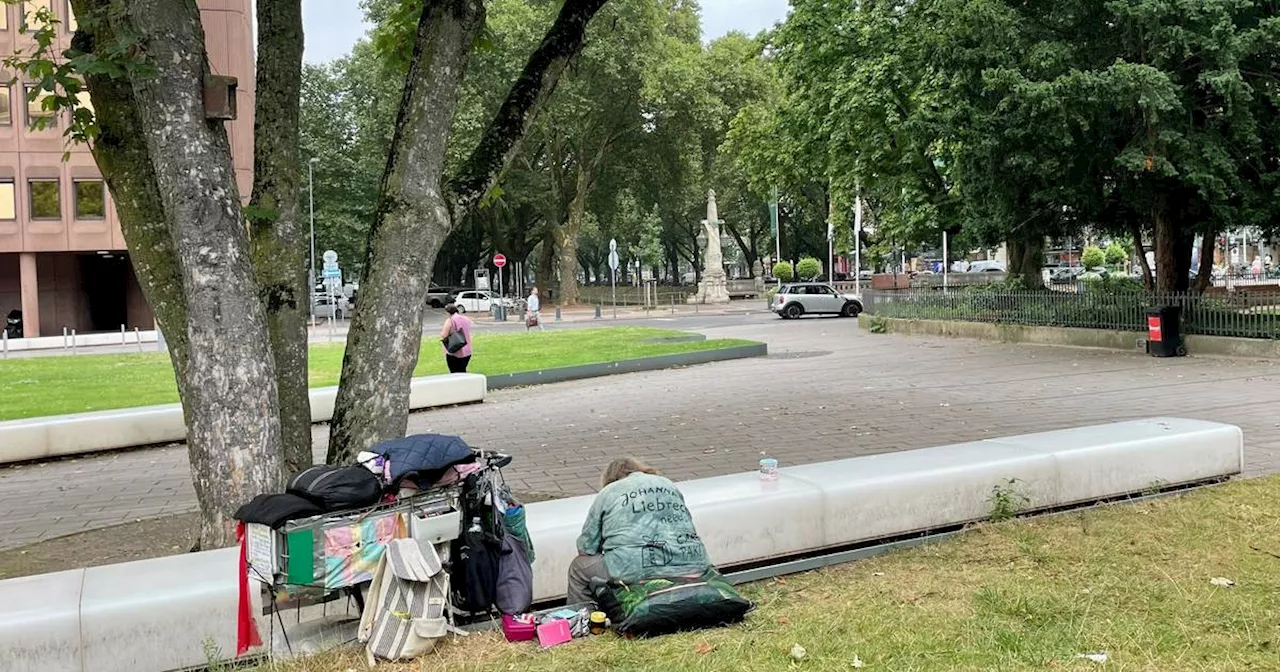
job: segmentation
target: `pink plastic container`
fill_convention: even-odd
[[[502,628],[505,638],[510,642],[517,642],[532,641],[536,636],[536,624],[531,622],[527,623],[519,621],[513,616],[504,614],[502,617]]]

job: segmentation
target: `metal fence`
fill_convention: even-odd
[[[870,315],[892,318],[924,319],[1134,331],[1146,331],[1147,311],[1154,307],[1173,306],[1181,307],[1183,333],[1192,334],[1280,340],[1280,294],[1239,294],[1215,297],[1185,294],[1122,293],[1118,294],[965,290],[948,292],[911,290],[907,291],[864,291],[864,310]]]

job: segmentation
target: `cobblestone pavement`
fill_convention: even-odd
[[[867,334],[849,320],[821,319],[781,322],[760,314],[702,318],[697,329],[713,337],[742,337],[768,341],[771,354],[766,358],[496,392],[485,404],[416,414],[410,420],[410,431],[459,433],[474,445],[505,450],[517,456],[507,479],[518,490],[560,494],[590,493],[604,465],[615,456],[632,454],[650,461],[677,480],[752,470],[765,452],[787,465],[1166,414],[1226,422],[1245,428],[1248,475],[1280,471],[1280,363],[1198,358],[1159,360],[1135,354]],[[0,469],[0,549],[79,531],[195,509],[184,450],[177,446]],[[322,456],[327,428],[315,428],[317,454]]]

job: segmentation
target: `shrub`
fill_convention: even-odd
[[[868,331],[873,334],[884,334],[888,332],[888,318],[881,316],[870,316],[868,324]]]
[[[773,266],[773,277],[783,282],[790,282],[794,279],[795,275],[792,265],[788,262],[784,262],[780,261]]]
[[[1108,265],[1117,266],[1122,265],[1129,256],[1127,250],[1116,242],[1112,242],[1105,250],[1105,261]]]
[[[1084,249],[1081,257],[1083,266],[1087,269],[1105,266],[1106,262],[1106,254],[1101,248],[1094,246],[1089,246]]]
[[[796,275],[803,281],[811,281],[822,275],[822,265],[816,258],[808,257],[800,260],[796,267]]]

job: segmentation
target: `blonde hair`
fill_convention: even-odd
[[[634,473],[644,473],[654,475],[660,475],[659,471],[649,466],[636,458],[628,457],[614,460],[607,467],[602,477],[601,486],[603,488]]]

